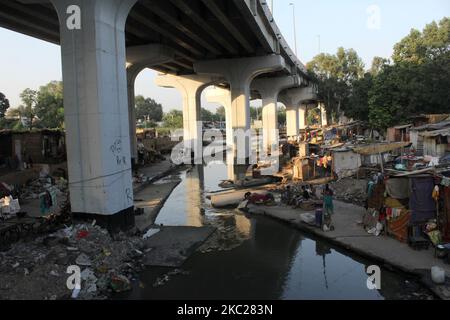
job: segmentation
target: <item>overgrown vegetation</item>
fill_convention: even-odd
[[[406,122],[411,115],[429,113],[444,113],[450,111],[450,18],[444,18],[439,23],[433,22],[429,24],[421,31],[413,29],[409,34],[394,46],[394,50],[391,60],[375,57],[369,70],[365,72],[364,65],[354,49],[346,50],[340,47],[335,55],[321,54],[315,57],[307,66],[310,73],[319,82],[319,96],[325,102],[328,113],[336,117],[343,114],[354,119],[366,121],[374,128],[383,129],[395,124]]]

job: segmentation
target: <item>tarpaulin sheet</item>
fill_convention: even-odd
[[[384,203],[384,198],[385,186],[383,183],[380,183],[376,184],[372,192],[371,196],[368,200],[368,206],[369,208],[373,208],[379,210],[383,207]]]
[[[405,199],[409,198],[409,179],[407,178],[391,178],[386,180],[386,190],[388,194],[391,198],[398,199]]]
[[[430,219],[435,217],[436,209],[436,205],[434,200],[432,197],[432,193],[434,186],[434,179],[430,177],[421,178],[410,178],[410,194],[409,205],[411,212],[411,221],[415,223],[416,222],[424,222]]]

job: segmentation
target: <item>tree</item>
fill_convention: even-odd
[[[204,108],[201,108],[201,120],[204,121],[215,121],[215,119],[214,114],[210,111]]]
[[[280,125],[284,125],[286,122],[286,108],[283,106],[279,106],[278,109],[278,124]]]
[[[163,117],[162,105],[158,103],[154,100],[150,98],[145,98],[141,95],[135,96],[136,119],[145,120],[149,119],[155,122],[161,121]]]
[[[35,114],[39,119],[41,127],[50,128],[62,128],[64,123],[64,115],[63,92],[63,85],[61,81],[53,81],[44,86],[41,86],[37,94],[36,104],[35,109]]]
[[[166,113],[165,113],[163,117],[164,127],[175,129],[183,128],[183,115],[182,111],[174,109]]]
[[[405,63],[422,64],[428,60],[432,60],[437,57],[441,56],[450,50],[450,18],[443,18],[439,23],[433,22],[427,25],[422,32],[416,29],[412,29],[409,34],[394,46],[393,60],[396,64],[401,63]]]
[[[33,125],[33,121],[35,117],[35,108],[37,100],[37,92],[34,90],[29,89],[31,88],[26,88],[20,95],[23,105],[22,105],[18,107],[20,120],[24,117],[27,119],[29,129],[31,129]]]
[[[368,107],[369,93],[372,87],[373,79],[372,73],[366,73],[363,78],[353,81],[352,86],[352,91],[345,109],[345,113],[347,117],[360,120],[367,121],[368,119]]]
[[[10,106],[9,101],[4,94],[0,92],[0,119],[5,117],[5,115],[7,110]]]
[[[217,107],[216,110],[215,116],[217,121],[225,121],[226,116],[226,112],[225,107],[221,106],[219,107]]]
[[[307,68],[311,76],[316,79],[319,89],[318,96],[324,101],[328,114],[334,114],[339,115],[342,109],[345,111],[345,104],[351,92],[351,86],[353,82],[361,78],[364,74],[364,65],[361,58],[358,55],[355,50],[351,49],[346,50],[340,46],[335,55],[322,53],[313,58],[313,60],[307,64]]]
[[[377,128],[385,128],[403,122],[407,122],[411,115],[423,113],[441,113],[448,112],[450,100],[450,55],[450,21],[447,17],[438,23],[434,22],[426,26],[422,32],[414,30],[394,46],[393,65],[384,65],[382,69],[374,79],[368,95],[369,119],[371,125]]]
[[[253,120],[261,120],[262,118],[262,107],[258,107],[250,106],[250,118]]]
[[[389,64],[389,59],[386,59],[381,57],[375,56],[372,61],[372,65],[370,71],[369,71],[371,75],[375,76],[381,72],[384,66]]]

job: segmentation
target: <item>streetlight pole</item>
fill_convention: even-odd
[[[295,51],[296,57],[298,54],[297,49],[297,45],[296,28],[295,11],[295,4],[293,3],[288,4],[291,6],[292,6],[293,21],[294,35],[294,41]]]

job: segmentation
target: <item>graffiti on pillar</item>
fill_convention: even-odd
[[[81,10],[79,6],[77,5],[70,5],[69,7],[68,5],[66,12],[69,16],[66,20],[66,25],[69,30],[80,30],[81,28]]]
[[[126,158],[123,154],[122,156],[122,143],[121,139],[116,139],[112,145],[110,146],[110,150],[115,158],[116,160],[117,165],[126,165]]]
[[[128,204],[131,204],[133,202],[133,198],[132,193],[130,188],[128,188],[124,191],[126,191],[126,195]]]

